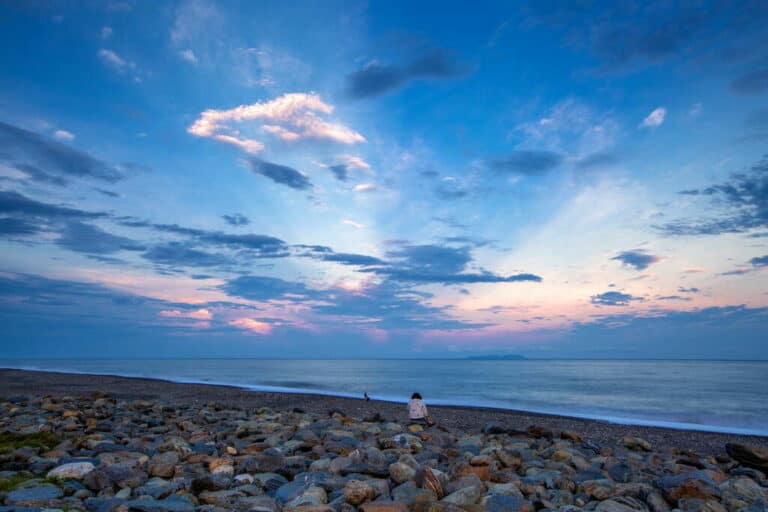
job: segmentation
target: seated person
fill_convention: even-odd
[[[428,414],[427,408],[420,394],[414,392],[408,405],[408,411],[410,423],[415,424],[419,424],[429,426],[434,425],[434,423],[431,419]]]

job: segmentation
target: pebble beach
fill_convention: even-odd
[[[174,383],[157,380],[0,369],[0,510],[185,511],[236,510],[266,512],[492,512],[544,510],[621,512],[640,511],[759,511],[768,509],[768,438],[626,425],[505,410],[464,407],[429,407],[439,425],[428,428],[408,424],[404,404],[327,396],[258,392],[232,387]]]

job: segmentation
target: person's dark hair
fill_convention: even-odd
[[[414,392],[411,397],[411,399],[422,399],[422,397],[418,392]]]

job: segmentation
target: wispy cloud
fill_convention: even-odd
[[[665,121],[667,114],[667,109],[663,107],[659,107],[655,109],[644,118],[640,125],[640,128],[645,128],[654,129],[662,125]]]
[[[269,101],[243,105],[227,110],[207,110],[201,113],[199,118],[188,128],[188,132],[199,137],[207,137],[238,146],[250,153],[256,153],[264,150],[264,143],[253,138],[243,136],[239,127],[268,133],[284,141],[294,141],[306,139],[322,140],[350,145],[366,141],[361,134],[341,124],[332,122],[323,118],[333,114],[334,107],[326,103],[317,94],[289,93]],[[242,125],[255,122],[256,126]]]

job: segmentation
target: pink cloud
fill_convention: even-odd
[[[270,334],[272,329],[272,325],[268,323],[245,317],[233,320],[227,323],[228,325],[252,332],[253,333],[263,335]]]
[[[159,316],[167,318],[179,318],[201,320],[208,320],[212,319],[213,315],[209,310],[205,309],[201,309],[193,311],[185,312],[178,310],[166,310],[160,311]]]
[[[289,93],[269,101],[243,105],[227,110],[210,109],[202,112],[199,118],[188,128],[188,132],[196,136],[212,138],[239,146],[251,154],[264,150],[263,142],[241,137],[235,125],[255,121],[260,129],[283,140],[292,141],[308,138],[328,140],[345,144],[353,144],[367,141],[361,134],[341,124],[331,122],[321,117],[331,115],[335,107],[322,101],[319,95],[302,93]]]

